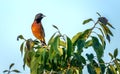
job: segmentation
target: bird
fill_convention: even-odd
[[[39,39],[42,44],[42,45],[46,45],[45,39],[45,35],[44,28],[43,28],[41,20],[44,19],[42,18],[46,16],[41,13],[39,13],[35,15],[35,19],[34,20],[31,27],[33,35],[38,39]]]

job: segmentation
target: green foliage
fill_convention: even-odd
[[[83,24],[86,24],[90,22],[91,21],[93,21],[92,18],[90,18],[88,19],[83,21]]]
[[[111,61],[112,62],[108,63],[107,70],[107,74],[116,74],[120,73],[120,59],[118,57],[117,59],[118,53],[118,49],[116,48],[113,53],[114,54],[110,53],[109,54],[110,58],[111,56]]]
[[[115,49],[114,52],[114,57],[116,58],[118,54],[118,49]]]
[[[86,65],[89,74],[105,74],[103,73],[112,74],[116,74],[118,70],[119,74],[120,72],[120,59],[117,58],[118,54],[118,49],[115,49],[114,53],[109,53],[111,60],[109,63],[105,63],[103,59],[102,59],[106,45],[106,40],[111,41],[111,36],[113,36],[112,32],[111,32],[110,28],[114,28],[108,21],[105,17],[103,17],[98,13],[97,13],[99,16],[97,21],[96,22],[91,18],[84,21],[83,22],[84,25],[89,23],[90,21],[94,23],[92,27],[82,32],[79,32],[71,38],[65,35],[62,35],[62,34],[57,26],[53,25],[53,26],[57,31],[51,37],[46,46],[42,46],[41,42],[37,41],[39,40],[26,39],[21,35],[18,36],[17,40],[21,39],[24,40],[20,47],[20,51],[24,58],[23,57],[24,63],[23,67],[25,70],[25,65],[27,65],[30,69],[30,74],[70,74],[81,74],[83,73],[83,69]],[[96,54],[90,53],[91,54],[86,53],[86,57],[82,55],[82,54],[86,48],[87,49],[91,50],[90,48],[91,46]],[[96,33],[94,29],[97,28],[100,32],[101,33]],[[111,64],[112,63],[114,64]]]
[[[93,45],[92,45],[94,50],[96,53],[98,60],[101,59],[102,56],[104,52],[104,48],[103,47],[100,43],[98,39],[96,37],[92,37],[92,38],[93,43],[92,41]]]
[[[12,63],[11,63],[8,70],[4,70],[3,73],[8,73],[6,74],[15,73],[19,73],[21,72],[17,69],[10,70],[12,69],[12,67],[16,64]]]

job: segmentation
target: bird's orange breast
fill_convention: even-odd
[[[31,27],[33,35],[38,39],[42,41],[44,41],[44,31],[42,27],[42,24],[41,23],[33,22],[32,27]]]

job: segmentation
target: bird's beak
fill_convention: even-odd
[[[42,17],[47,17],[44,15],[42,15]]]

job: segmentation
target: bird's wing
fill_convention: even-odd
[[[41,28],[43,32],[42,31],[44,38],[45,36],[45,34],[44,29],[41,23]]]

